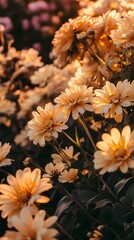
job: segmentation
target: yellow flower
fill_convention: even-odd
[[[131,106],[131,103],[129,99],[128,98],[130,86],[130,83],[127,81],[129,80],[124,80],[123,82],[119,81],[116,86],[114,84],[107,81],[105,85],[102,89],[96,89],[95,92],[95,96],[92,100],[93,106],[95,109],[95,113],[100,114],[104,114],[104,117],[107,118],[114,118],[117,122],[121,122],[123,118],[123,107],[126,107]]]
[[[75,120],[79,117],[79,113],[84,114],[85,111],[93,111],[93,108],[91,104],[91,99],[93,95],[92,91],[92,87],[87,88],[87,86],[85,85],[80,86],[75,84],[75,85],[71,87],[66,89],[65,92],[63,92],[54,100],[65,113],[66,122],[72,112],[72,116]]]
[[[78,155],[79,157],[80,152],[79,152],[74,155],[74,150],[73,146],[68,147],[70,148],[66,147],[64,148],[66,149],[61,149],[63,150],[59,153],[61,154],[52,154],[51,157],[53,158],[53,162],[56,164],[57,163],[63,162],[68,163],[66,164],[70,166],[71,165],[71,161],[77,161],[78,159]]]
[[[11,115],[15,113],[16,109],[16,103],[15,102],[11,102],[10,100],[5,99],[1,99],[0,102],[0,113],[7,114],[7,115]]]
[[[42,57],[38,56],[38,51],[34,50],[36,49],[31,48],[27,50],[24,49],[20,51],[20,56],[19,54],[20,59],[17,64],[20,66],[22,66],[22,65],[28,68],[29,67],[41,67],[43,64],[43,62],[41,62],[41,58]]]
[[[128,48],[134,45],[134,11],[128,11],[127,13],[125,12],[120,18],[117,22],[118,27],[117,28],[117,29],[112,31],[110,35],[115,45],[117,45],[117,47],[121,47],[123,46],[127,48]]]
[[[59,108],[56,104],[56,106],[52,105],[52,103],[49,103],[45,105],[44,109],[41,107],[37,107],[37,111],[39,112],[35,112],[35,111],[32,113],[34,117],[31,121],[28,122],[28,127],[31,129],[28,131],[28,135],[31,141],[32,139],[33,141],[33,142],[36,146],[39,142],[39,144],[41,147],[45,146],[45,141],[51,141],[52,137],[57,138],[58,136],[58,132],[62,132],[62,130],[64,130],[68,128],[67,125],[64,124],[64,114]]]
[[[41,173],[40,169],[37,168],[34,170],[32,172],[30,168],[26,168],[23,170],[19,170],[16,172],[16,176],[15,178],[12,174],[7,177],[7,181],[9,185],[5,184],[0,184],[0,193],[1,191],[0,200],[0,209],[2,212],[1,216],[4,218],[8,217],[8,221],[10,225],[11,221],[11,217],[14,215],[19,213],[21,209],[25,206],[30,206],[35,212],[36,208],[36,204],[35,206],[34,202],[42,203],[46,203],[49,202],[49,198],[45,196],[39,195],[43,192],[48,190],[52,188],[52,184],[49,183],[50,179],[48,178],[42,178],[41,180]]]
[[[55,177],[59,175],[60,175],[61,172],[65,169],[66,165],[61,162],[60,163],[56,163],[54,166],[54,164],[50,162],[50,163],[47,164],[45,168],[46,173],[42,175],[44,176],[42,177],[49,177],[50,178]]]
[[[13,160],[11,159],[6,157],[9,152],[10,152],[11,146],[9,143],[5,143],[2,147],[2,143],[0,141],[0,167],[8,165],[12,165],[11,164]]]
[[[55,35],[52,44],[53,42],[54,48],[53,53],[56,58],[57,56],[57,63],[61,66],[65,65],[65,64],[69,59],[72,55],[77,55],[77,53],[80,57],[80,53],[83,48],[81,43],[81,38],[85,37],[90,25],[90,17],[86,16],[82,16],[84,17],[78,17],[75,19],[69,19],[69,21],[63,24],[61,28],[57,31]]]
[[[56,222],[57,218],[58,217],[54,216],[48,218],[44,221],[45,215],[46,217],[46,212],[43,210],[38,211],[34,217],[33,216],[29,208],[28,207],[24,207],[20,212],[19,216],[13,216],[11,219],[12,224],[13,226],[17,231],[18,232],[12,231],[7,231],[5,234],[5,239],[10,240],[24,240],[28,239],[39,240],[56,240],[56,238],[55,238],[58,233],[59,232],[55,229],[50,227]]]
[[[128,168],[134,168],[134,160],[132,154],[134,150],[134,131],[131,132],[131,130],[129,126],[125,126],[120,134],[119,130],[116,128],[112,128],[110,134],[104,133],[102,136],[102,141],[98,142],[96,145],[100,150],[95,152],[94,157],[94,165],[95,169],[101,169],[100,174],[103,174],[107,172],[113,172],[117,170],[118,169],[124,173],[128,173]]]
[[[78,178],[77,174],[78,176],[78,169],[74,169],[72,168],[69,170],[65,170],[62,172],[61,173],[61,174],[58,179],[60,181],[58,182],[65,183],[67,182],[70,183],[76,180]]]

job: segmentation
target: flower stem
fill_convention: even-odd
[[[81,117],[78,118],[78,119],[80,123],[83,127],[89,139],[93,146],[95,151],[97,150],[96,146],[92,137],[90,133],[88,128],[85,123]]]
[[[132,207],[127,205],[127,204],[123,202],[119,199],[118,198],[108,185],[101,175],[92,170],[91,170],[100,180],[104,185],[110,194],[115,200],[115,201],[119,203],[124,207],[129,210],[129,211],[134,212],[134,208],[132,208]]]
[[[77,144],[75,140],[71,138],[68,134],[63,131],[63,134],[76,146],[85,154],[91,157],[93,156],[87,152],[82,148],[81,147],[79,144]]]
[[[67,232],[65,228],[62,227],[59,223],[55,223],[55,225],[59,230],[60,232],[64,234],[67,238],[69,240],[74,240],[72,236]]]
[[[92,220],[98,224],[100,224],[100,221],[95,218],[87,212],[86,212],[84,207],[83,204],[82,204],[72,195],[63,187],[62,188],[67,195],[74,200],[74,201],[79,207],[85,215],[86,215]]]

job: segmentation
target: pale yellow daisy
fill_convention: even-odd
[[[31,170],[30,168],[26,168],[23,170],[17,170],[15,178],[12,174],[7,177],[7,183],[9,184],[0,184],[0,210],[2,211],[1,215],[3,219],[4,218],[8,217],[8,222],[10,227],[11,221],[11,217],[19,213],[21,209],[25,206],[29,206],[34,210],[32,211],[36,211],[36,207],[35,202],[42,203],[48,203],[50,199],[48,197],[41,195],[41,193],[48,190],[52,188],[52,184],[49,183],[50,179],[48,178],[41,178],[41,170],[37,168],[32,171]]]
[[[120,134],[119,130],[116,128],[112,128],[110,134],[106,133],[105,132],[102,136],[102,141],[99,141],[96,145],[100,150],[95,152],[94,157],[94,161],[93,159],[95,169],[101,169],[99,174],[103,174],[107,172],[113,172],[119,169],[124,173],[128,173],[128,168],[134,169],[134,159],[132,155],[134,151],[134,131],[131,132],[131,130],[129,126],[125,126]]]

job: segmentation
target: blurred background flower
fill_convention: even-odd
[[[20,49],[32,47],[39,51],[45,61],[46,62],[50,62],[49,55],[51,49],[51,43],[53,36],[55,32],[63,23],[67,21],[68,18],[74,18],[77,14],[78,6],[78,2],[73,0],[31,0],[33,1],[27,0],[0,0],[0,24],[3,24],[5,27],[5,34],[7,39],[9,40],[13,38],[15,39],[15,48]]]

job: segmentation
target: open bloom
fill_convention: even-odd
[[[57,56],[57,63],[61,66],[63,66],[68,60],[72,55],[77,55],[79,52],[79,57],[82,49],[81,38],[84,37],[85,37],[91,23],[89,22],[91,21],[90,17],[86,16],[82,16],[84,17],[78,17],[74,19],[69,19],[69,21],[63,24],[60,29],[56,32],[52,43],[53,43],[54,47],[53,53],[56,58]]]
[[[40,169],[36,168],[32,172],[30,168],[26,168],[23,170],[18,170],[16,173],[16,177],[12,176],[14,175],[9,175],[7,178],[7,183],[10,185],[4,184],[0,184],[0,194],[1,192],[0,199],[0,209],[2,212],[1,216],[4,218],[8,217],[8,221],[10,225],[10,221],[12,216],[18,214],[23,207],[26,206],[30,206],[33,210],[34,211],[36,210],[36,206],[33,202],[41,203],[45,203],[49,202],[49,198],[45,196],[39,195],[43,192],[48,190],[52,188],[52,184],[49,183],[50,179],[48,178],[42,178],[41,180],[41,173]]]
[[[56,163],[64,162],[68,165],[70,166],[71,165],[71,161],[77,161],[78,159],[78,155],[79,157],[80,152],[79,152],[75,154],[74,155],[74,150],[73,146],[69,146],[71,147],[65,147],[65,149],[62,149],[61,153],[59,154],[53,154],[51,155],[53,159],[53,162]]]
[[[117,45],[117,47],[120,47],[125,46],[126,48],[130,47],[134,45],[134,11],[128,11],[127,13],[125,12],[120,18],[117,22],[118,27],[116,28],[118,29],[113,30],[110,35],[115,45]]]
[[[58,179],[60,181],[58,182],[65,183],[67,182],[70,183],[74,181],[78,178],[78,169],[74,169],[72,168],[69,170],[65,170],[62,172],[61,173],[61,174]]]
[[[12,161],[11,159],[6,157],[9,152],[10,152],[11,146],[9,143],[5,143],[2,147],[2,143],[0,141],[0,167],[8,165],[11,165]]]
[[[18,232],[12,231],[7,231],[4,237],[8,240],[24,240],[28,239],[37,240],[56,240],[56,238],[55,238],[58,232],[56,229],[50,227],[56,222],[57,218],[58,217],[54,216],[48,218],[44,221],[45,215],[46,217],[46,212],[43,210],[38,211],[34,217],[33,217],[31,212],[29,208],[28,207],[24,207],[20,212],[19,216],[13,216],[11,220],[13,226],[17,231]]]
[[[54,164],[50,162],[50,163],[47,164],[45,168],[46,173],[42,175],[44,176],[42,177],[49,177],[50,178],[59,176],[62,171],[66,168],[66,165],[61,162],[60,163],[56,163],[54,166]]]
[[[54,100],[65,113],[65,117],[67,121],[69,117],[72,112],[72,116],[75,120],[79,117],[79,113],[83,114],[86,110],[89,111],[93,111],[93,108],[91,104],[91,98],[93,97],[92,88],[92,87],[87,88],[87,86],[85,85],[80,86],[75,84],[75,85],[71,87],[66,89],[65,92],[63,92]]]
[[[102,89],[96,89],[95,92],[95,96],[92,100],[93,106],[95,109],[95,113],[99,113],[104,114],[104,117],[107,118],[114,118],[117,122],[121,122],[123,118],[123,107],[126,107],[131,106],[131,103],[129,99],[128,98],[130,86],[130,83],[127,81],[129,80],[124,80],[123,82],[119,81],[116,86],[114,84],[107,81],[105,85]]]
[[[113,172],[119,169],[124,173],[128,173],[128,168],[134,168],[134,160],[132,154],[134,150],[134,131],[131,132],[131,130],[129,126],[125,126],[120,134],[119,130],[116,128],[112,128],[110,134],[104,133],[102,136],[102,141],[97,142],[97,146],[100,150],[95,152],[94,157],[94,165],[95,169],[101,169],[100,174],[103,174],[107,172]]]
[[[37,107],[37,111],[39,112],[35,112],[35,111],[32,113],[34,117],[31,121],[28,122],[28,127],[31,129],[28,131],[28,135],[31,141],[32,139],[33,141],[33,142],[36,146],[39,142],[39,144],[41,147],[45,146],[45,141],[50,141],[53,137],[56,138],[58,137],[58,132],[62,132],[62,130],[64,130],[68,128],[67,125],[64,124],[64,113],[59,109],[57,105],[55,106],[51,104],[53,103],[47,103],[44,108],[44,109],[41,107]]]

